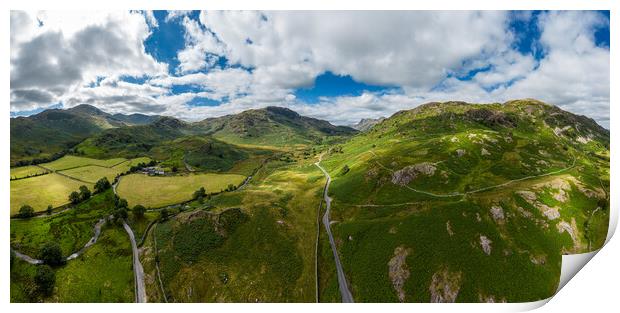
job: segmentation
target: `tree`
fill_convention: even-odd
[[[167,219],[169,215],[169,213],[167,209],[165,208],[160,211],[160,221],[163,221]]]
[[[42,265],[37,268],[36,275],[34,276],[34,280],[40,292],[44,295],[48,296],[52,293],[54,286],[56,280],[55,273],[50,266],[46,265]]]
[[[54,242],[49,242],[44,244],[40,251],[40,257],[42,261],[46,264],[51,265],[59,265],[63,263],[64,259],[62,256],[62,252],[60,247],[58,243]]]
[[[113,212],[113,216],[115,221],[118,222],[119,220],[126,219],[128,216],[127,210],[124,208],[119,208]]]
[[[199,199],[199,200],[205,197],[206,193],[206,191],[204,187],[200,187],[199,189],[194,192],[194,199]]]
[[[48,206],[46,212],[48,215],[51,215],[53,210],[53,206],[51,204],[49,205]]]
[[[80,195],[77,191],[73,191],[69,196],[69,199],[72,204],[76,204],[80,202]]]
[[[134,206],[132,210],[133,213],[135,217],[140,218],[144,217],[145,211],[146,213],[146,209],[144,206],[137,204],[139,205]]]
[[[18,216],[22,218],[29,218],[34,216],[34,210],[31,206],[27,205],[23,205],[19,210]]]
[[[111,187],[111,185],[107,178],[105,176],[97,181],[94,187],[95,191],[95,193],[99,193],[104,191]]]
[[[128,203],[126,199],[121,198],[117,198],[116,205],[117,208],[128,208]]]
[[[80,193],[80,199],[83,201],[89,199],[91,195],[91,191],[89,190],[87,186],[83,185],[79,187]]]

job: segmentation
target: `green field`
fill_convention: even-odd
[[[219,192],[227,188],[230,183],[236,186],[242,183],[245,177],[241,175],[231,174],[201,174],[178,176],[169,176],[163,177],[149,176],[141,174],[132,174],[123,177],[117,188],[118,195],[122,198],[126,199],[131,207],[137,204],[141,204],[147,207],[160,207],[190,200],[197,189],[204,187],[208,193],[213,192]]]
[[[158,223],[154,230],[160,269],[168,302],[315,302],[315,264],[316,210],[320,200],[319,196],[324,182],[318,169],[308,161],[291,167],[284,162],[269,162],[255,175],[256,179],[241,191],[223,193],[204,203],[209,209],[208,213],[199,210],[184,212],[164,223]],[[147,275],[156,277],[153,236],[149,236],[142,259]],[[156,280],[147,285],[150,299],[164,300]]]
[[[26,219],[10,219],[10,229],[11,247],[23,253],[36,257],[41,246],[47,242],[52,241],[58,243],[62,249],[63,255],[67,256],[83,247],[93,235],[93,227],[96,222],[105,216],[109,215],[113,207],[114,201],[112,190],[108,190],[92,197],[88,200],[79,204],[74,208],[64,213],[46,217]]]
[[[48,163],[41,164],[42,167],[47,168],[53,170],[62,170],[90,165],[97,165],[105,167],[111,167],[127,160],[128,159],[122,158],[115,158],[103,160],[76,156],[70,155],[66,155],[59,159]]]
[[[80,185],[86,185],[92,190],[92,185],[70,179],[54,173],[25,179],[11,181],[10,184],[10,208],[11,215],[16,214],[21,206],[27,204],[31,206],[37,211],[42,211],[46,210],[48,205],[55,207],[68,203],[68,197],[71,192],[78,190]]]
[[[145,157],[132,159],[121,163],[112,163],[112,160],[117,161],[118,159],[105,160],[109,164],[116,164],[115,166],[109,167],[98,165],[89,165],[77,167],[61,171],[60,172],[66,175],[95,184],[95,182],[105,176],[111,183],[117,175],[127,172],[131,167],[141,163],[148,163],[152,159]]]
[[[10,169],[10,173],[11,179],[17,179],[35,175],[40,175],[40,174],[48,172],[48,171],[37,166],[31,165],[30,166],[14,167]]]
[[[111,225],[103,228],[99,241],[80,257],[68,263],[56,272],[57,280],[55,294],[50,301],[59,302],[108,302],[125,303],[134,301],[134,280],[132,268],[132,258],[130,242],[127,234],[121,226]]]

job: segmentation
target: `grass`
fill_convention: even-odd
[[[55,268],[56,276],[56,286],[51,296],[42,298],[36,291],[34,279],[36,267],[17,259],[11,270],[11,302],[133,302],[133,278],[130,243],[127,235],[122,227],[112,224],[106,224],[97,242],[78,258],[70,261],[65,265]],[[81,248],[93,235],[93,225],[99,218],[109,215],[113,209],[114,197],[112,191],[108,190],[80,204],[76,208],[64,213],[48,217],[25,220],[11,220],[11,247],[36,258],[39,247],[44,243],[51,241],[58,242],[65,257]]]
[[[35,175],[39,175],[47,172],[47,171],[37,166],[29,165],[31,166],[14,167],[10,169],[10,173],[11,179],[17,179]]]
[[[56,271],[56,286],[55,293],[50,301],[57,302],[134,302],[134,281],[132,267],[132,257],[130,244],[127,233],[119,226],[111,225],[104,228],[98,242],[80,257],[70,262]]]
[[[77,181],[71,179],[54,173],[25,179],[10,181],[10,199],[11,197],[10,209],[11,215],[18,213],[20,207],[27,204],[33,207],[37,211],[43,211],[47,209],[48,205],[55,207],[68,203],[68,197],[71,192],[78,190],[81,185],[86,185],[92,190],[92,185]]]
[[[107,159],[103,160],[76,156],[70,155],[66,155],[59,159],[48,163],[40,164],[44,167],[53,170],[64,170],[72,168],[85,166],[90,165],[97,165],[105,167],[111,167],[127,160],[128,159],[122,158],[117,158]]]
[[[255,179],[241,191],[220,194],[205,202],[207,206],[215,206],[207,214],[199,210],[182,213],[165,223],[157,225],[154,233],[156,237],[162,276],[169,302],[315,302],[315,262],[316,212],[323,183],[322,174],[309,160],[294,164],[277,161],[268,162],[254,175]],[[155,275],[153,241],[149,240],[145,245],[144,265],[148,275]],[[155,282],[146,288],[153,297],[162,301],[161,294]]]
[[[219,192],[227,188],[230,183],[237,186],[246,178],[242,175],[230,174],[201,174],[178,176],[167,176],[163,177],[153,176],[148,176],[141,174],[132,174],[124,177],[117,188],[119,196],[126,199],[131,207],[138,204],[153,208],[160,207],[190,200],[197,189],[204,187],[208,193],[213,192]]]
[[[94,196],[90,199],[67,212],[47,217],[27,219],[10,219],[10,229],[11,247],[30,256],[37,257],[40,247],[47,242],[52,241],[59,243],[61,247],[62,253],[66,256],[80,249],[93,235],[93,226],[99,219],[107,215],[112,211],[114,200],[112,191],[110,190]]]

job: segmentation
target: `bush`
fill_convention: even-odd
[[[34,276],[34,280],[41,294],[48,296],[52,294],[56,280],[55,273],[50,266],[46,265],[42,265],[37,268],[36,275]]]
[[[21,207],[19,211],[18,216],[22,218],[29,218],[34,216],[34,210],[31,206],[27,205],[25,205]]]
[[[53,210],[53,206],[51,204],[49,205],[48,206],[46,212],[48,215],[51,215]]]
[[[206,193],[206,191],[204,187],[202,187],[200,188],[194,192],[194,199],[201,199],[205,197]]]
[[[62,251],[58,243],[54,242],[49,242],[44,244],[40,251],[40,258],[45,264],[52,265],[59,265],[64,263],[64,259],[62,255]]]

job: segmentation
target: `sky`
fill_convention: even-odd
[[[48,108],[69,108],[85,102],[110,113],[137,113],[167,115],[191,121],[268,106],[286,106],[304,115],[324,119],[339,125],[351,125],[363,118],[378,118],[428,102],[456,100],[480,103],[502,103],[511,99],[534,98],[592,118],[609,129],[610,36],[608,11],[284,11],[120,11],[113,12],[44,11],[11,11],[10,32],[10,116],[32,115]]]

